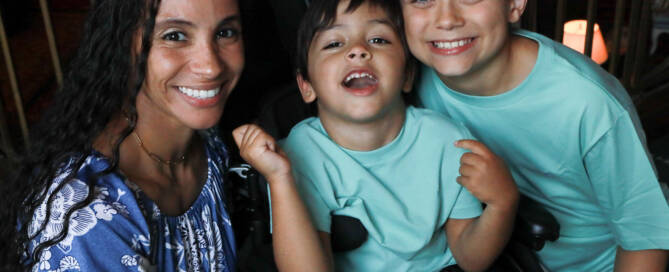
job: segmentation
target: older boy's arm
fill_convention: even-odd
[[[516,212],[517,201],[506,207],[487,206],[480,217],[473,219],[449,219],[446,224],[446,229],[449,245],[458,264],[461,268],[467,271],[482,271],[489,267],[499,255],[508,241],[513,228],[513,224]]]
[[[290,162],[276,145],[275,140],[256,125],[244,125],[234,130],[233,135],[236,143],[240,149],[240,155],[263,175],[268,181],[270,187],[271,195],[273,230],[273,245],[276,263],[279,269],[283,271],[333,271],[332,258],[329,248],[324,246],[298,193],[291,171]]]
[[[667,265],[668,255],[666,250],[647,250],[631,251],[625,250],[618,246],[615,261],[615,271],[656,271],[661,272],[665,271]]]

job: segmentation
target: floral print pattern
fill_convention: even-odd
[[[207,140],[208,178],[200,194],[189,210],[179,216],[163,215],[157,205],[142,192],[140,188],[126,178],[119,172],[106,175],[96,175],[109,166],[107,159],[98,153],[91,154],[77,172],[76,177],[63,184],[68,172],[64,171],[52,183],[47,191],[47,197],[34,213],[32,222],[28,227],[29,235],[36,237],[30,243],[31,253],[40,244],[54,239],[67,227],[66,236],[60,242],[44,248],[39,255],[39,261],[33,264],[31,271],[234,271],[236,255],[232,229],[228,215],[223,204],[223,168],[227,166],[227,155],[222,142],[211,131],[201,133]],[[73,206],[86,198],[92,192],[94,200],[87,206],[74,211],[66,224],[66,214]],[[47,204],[51,209],[47,215]]]

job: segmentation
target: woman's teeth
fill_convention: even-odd
[[[201,99],[210,98],[215,96],[216,95],[220,92],[220,87],[215,89],[207,90],[200,90],[192,89],[185,87],[178,87],[179,91],[191,97]]]
[[[434,46],[440,49],[452,49],[458,47],[463,46],[471,42],[473,40],[471,39],[464,39],[462,40],[450,42],[432,42]]]

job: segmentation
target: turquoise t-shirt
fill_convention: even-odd
[[[403,128],[392,142],[376,150],[363,152],[345,149],[331,140],[318,118],[309,118],[295,126],[282,145],[291,162],[300,194],[310,212],[316,228],[321,231],[330,232],[331,215],[345,215],[358,218],[369,233],[368,239],[358,248],[348,252],[335,254],[335,267],[337,271],[435,271],[456,262],[448,248],[444,225],[448,218],[472,218],[481,215],[481,203],[456,182],[461,156],[466,151],[453,146],[455,140],[472,138],[467,129],[430,110],[408,107]]]
[[[496,96],[472,96],[463,94],[446,87],[433,69],[423,67],[419,85],[419,99],[425,107],[439,111],[468,127],[472,133],[506,161],[522,193],[542,203],[557,219],[561,226],[560,238],[555,243],[549,243],[539,253],[543,263],[553,271],[612,271],[617,245],[627,250],[658,249],[669,249],[669,209],[660,187],[645,145],[645,136],[630,98],[617,79],[580,54],[536,33],[518,30],[514,33],[529,38],[539,43],[538,59],[528,77],[516,88]]]

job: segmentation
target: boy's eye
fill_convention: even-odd
[[[342,42],[334,41],[335,42],[331,42],[326,45],[323,49],[329,49],[338,47],[342,46],[343,43]]]
[[[369,40],[369,43],[374,44],[390,44],[390,41],[387,40],[382,38],[373,38]]]
[[[170,32],[163,35],[162,38],[163,40],[172,41],[181,41],[186,40],[186,37],[184,33],[176,31],[172,32]]]

